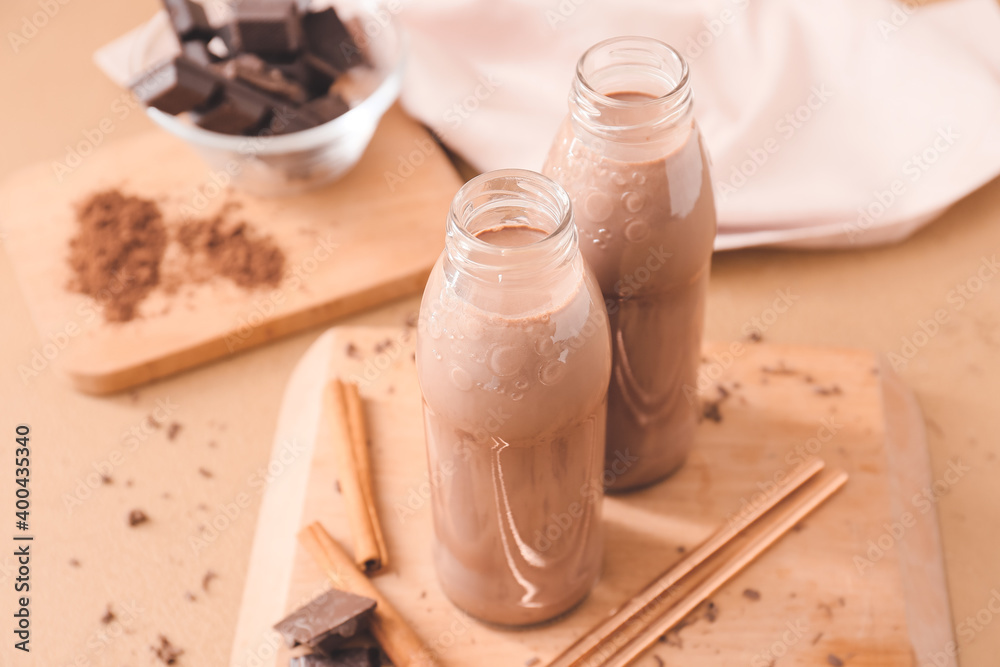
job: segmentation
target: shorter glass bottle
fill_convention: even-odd
[[[503,169],[484,174],[468,182],[455,196],[447,222],[446,248],[432,272],[421,303],[416,360],[423,401],[435,531],[434,562],[443,591],[457,606],[483,621],[506,625],[525,625],[545,621],[570,609],[585,597],[598,577],[602,554],[601,511],[607,389],[611,367],[609,323],[599,287],[580,254],[568,196],[559,185],[535,172]]]

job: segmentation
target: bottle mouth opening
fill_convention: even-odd
[[[591,46],[579,59],[576,70],[577,78],[585,91],[607,106],[621,108],[631,108],[656,105],[682,97],[688,88],[689,70],[688,64],[681,54],[662,41],[646,37],[625,36],[608,39]],[[647,99],[622,99],[615,94],[635,93]]]
[[[505,169],[485,173],[470,180],[456,194],[450,210],[448,236],[453,236],[469,251],[506,256],[533,251],[553,245],[572,225],[571,201],[563,188],[543,175],[528,170]],[[502,244],[488,240],[502,230],[523,230],[528,243]]]

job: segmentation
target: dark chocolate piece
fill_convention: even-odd
[[[228,134],[242,134],[259,129],[269,116],[278,100],[239,82],[231,81],[226,83],[221,99],[218,103],[204,110],[194,112],[194,120],[197,125],[208,130]]]
[[[343,649],[328,656],[316,654],[311,654],[294,658],[289,662],[289,667],[381,667],[381,656],[379,650],[373,646],[368,648],[359,648]]]
[[[305,88],[297,82],[289,79],[277,68],[272,66],[253,54],[240,54],[220,65],[220,70],[226,78],[233,80],[240,80],[272,94],[300,103],[305,102],[308,98]]]
[[[306,14],[302,19],[302,28],[306,50],[312,58],[309,62],[334,77],[354,66],[363,64],[365,59],[350,33],[333,8],[329,8],[322,11]]]
[[[221,33],[231,53],[250,52],[260,55],[288,56],[298,51],[302,43],[302,28],[296,3],[292,0],[243,0],[235,7],[235,16]]]
[[[274,64],[273,66],[282,72],[286,77],[300,84],[305,90],[309,99],[327,94],[334,80],[333,76],[309,64],[305,57],[300,57],[289,63]]]
[[[345,640],[354,636],[365,629],[376,605],[374,600],[335,589],[331,589],[295,611],[274,626],[290,648],[305,644],[315,649],[322,645],[323,651],[329,653]]]
[[[178,37],[182,41],[194,39],[206,40],[211,39],[214,33],[213,29],[207,18],[204,8],[198,3],[191,0],[162,0],[174,30]]]
[[[182,43],[182,53],[186,59],[201,66],[206,66],[219,60],[216,56],[209,51],[205,42],[198,40],[190,40]]]
[[[342,98],[332,91],[328,96],[317,98],[295,108],[288,107],[276,112],[270,127],[275,134],[286,134],[312,128],[334,119],[346,112],[349,108]]]
[[[182,57],[178,58],[150,72],[132,86],[132,91],[139,100],[147,105],[174,115],[205,104],[213,97],[219,86],[218,81],[195,63]]]

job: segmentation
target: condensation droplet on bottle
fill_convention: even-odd
[[[639,242],[649,237],[650,229],[648,224],[645,220],[637,219],[628,221],[627,220],[624,232],[626,239],[632,242]]]
[[[611,240],[613,236],[613,232],[611,230],[604,228],[598,229],[598,234],[599,238],[605,241]]]
[[[627,210],[632,213],[637,213],[643,208],[644,202],[644,198],[642,194],[637,192],[625,192],[622,197],[622,202]]]
[[[435,349],[434,351],[433,349],[433,354],[434,358],[438,361],[442,361],[443,357],[439,351]]]
[[[551,356],[555,349],[555,345],[550,336],[542,336],[536,339],[534,347],[537,354],[544,357]]]
[[[427,333],[434,339],[439,339],[444,331],[440,319],[435,315],[433,315],[427,319]]]
[[[458,366],[454,366],[450,373],[450,378],[455,387],[462,391],[467,391],[471,389],[473,385],[472,379],[469,373],[464,369]]]
[[[565,374],[566,370],[566,364],[558,360],[552,360],[542,365],[539,371],[539,380],[546,385],[552,385],[560,381]]]
[[[614,172],[611,176],[611,181],[615,184],[621,186],[625,185],[628,182],[624,175],[619,172]]]
[[[524,393],[522,392],[512,392],[510,395],[511,400],[515,401],[519,401],[524,398]]]
[[[522,347],[516,346],[504,345],[500,344],[493,347],[488,354],[487,363],[488,368],[498,376],[505,377],[516,374],[521,368],[525,361],[526,353]]]
[[[601,222],[609,218],[613,211],[613,207],[612,202],[609,196],[603,192],[597,191],[593,191],[585,198],[585,211],[589,218],[596,222]]]
[[[526,390],[530,386],[528,381],[524,378],[520,378],[514,382],[514,386],[517,390],[522,391]]]
[[[633,172],[632,177],[637,184],[642,185],[646,183],[646,176],[640,172],[636,171],[637,172]]]

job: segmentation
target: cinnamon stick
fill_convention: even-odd
[[[609,637],[615,636],[619,646],[630,640],[642,630],[642,621],[666,610],[673,601],[673,593],[678,582],[700,566],[729,543],[740,533],[822,470],[825,464],[822,460],[814,458],[798,466],[776,485],[773,491],[737,521],[731,521],[717,531],[684,558],[611,613],[608,618],[579,639],[551,662],[547,667],[571,667],[582,664],[582,660],[593,655]]]
[[[335,379],[328,384],[325,398],[326,410],[330,420],[338,479],[344,500],[352,535],[355,560],[360,568],[367,573],[376,572],[387,564],[387,555],[384,538],[375,506],[370,459],[367,442],[368,438],[364,418],[362,401],[356,384]]]
[[[376,600],[377,605],[370,624],[371,632],[389,657],[393,665],[400,667],[438,667],[437,661],[401,615],[356,566],[342,548],[318,522],[313,522],[299,533],[299,541],[328,576],[336,588]]]
[[[624,667],[640,655],[696,607],[846,483],[848,475],[841,471],[814,478],[823,464],[805,464],[792,476],[774,500],[751,514],[742,527],[727,526],[716,533],[692,555],[698,557],[686,559],[653,582],[624,605],[606,621],[599,624],[546,666],[548,667]]]

